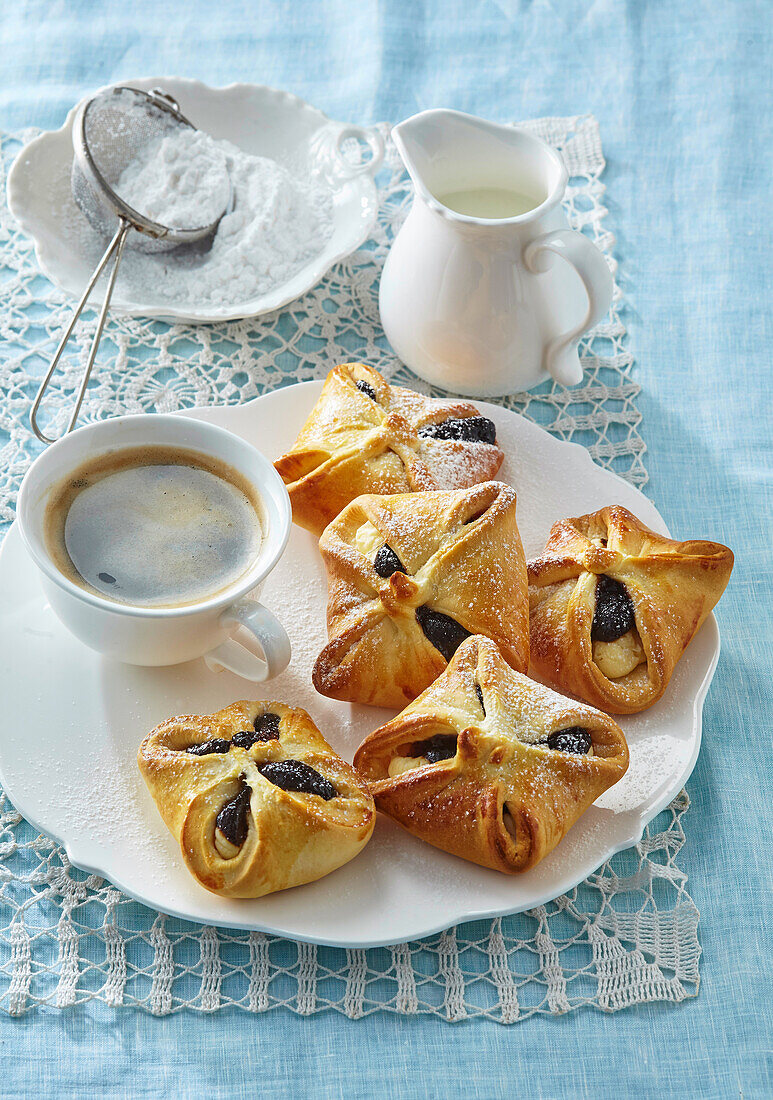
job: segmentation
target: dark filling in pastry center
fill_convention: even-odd
[[[254,731],[245,730],[234,733],[232,739],[232,744],[237,747],[248,749],[258,740],[257,736]]]
[[[377,396],[375,391],[371,385],[367,381],[361,380],[356,380],[356,387],[363,393],[376,403],[377,401]]]
[[[592,741],[588,730],[582,727],[570,727],[563,730],[557,731],[549,735],[547,739],[547,744],[550,749],[570,753],[582,755],[587,754],[591,747]]]
[[[383,578],[388,578],[396,572],[406,573],[406,570],[396,553],[385,543],[378,549],[373,563],[376,573]]]
[[[483,712],[484,717],[486,717],[486,710],[481,689],[480,684],[476,682],[475,687],[476,694]]]
[[[604,574],[598,576],[596,587],[596,601],[591,630],[591,641],[610,642],[615,641],[636,627],[635,614],[633,602],[624,584]]]
[[[430,764],[455,757],[457,749],[457,734],[437,734],[430,738],[422,741],[416,742],[411,746],[410,753],[412,757],[425,757]]]
[[[247,837],[248,827],[248,812],[250,804],[251,790],[250,786],[244,785],[237,795],[223,806],[216,818],[216,826],[227,840],[236,847],[241,846]]]
[[[416,617],[423,632],[430,643],[449,661],[465,639],[470,637],[470,633],[453,618],[424,606],[416,608]]]
[[[202,756],[217,753],[225,753],[229,751],[231,744],[229,740],[222,738],[214,738],[206,742],[196,745],[189,746],[185,751],[191,755]]]
[[[425,425],[419,429],[419,436],[447,440],[456,440],[496,444],[496,429],[493,421],[484,417],[476,416],[465,418],[450,418],[442,422]]]
[[[268,741],[279,738],[280,715],[272,712],[268,712],[259,715],[254,719],[255,741]]]
[[[233,745],[241,748],[248,749],[258,742],[266,742],[279,738],[279,733],[278,724],[279,720],[277,715],[264,715],[263,718],[277,719],[274,725],[267,724],[267,727],[262,729],[240,731],[234,734],[232,738]]]
[[[301,761],[290,759],[268,762],[258,767],[258,771],[269,781],[284,790],[294,792],[314,794],[319,796],[328,801],[336,797],[338,792],[331,782],[312,767]]]

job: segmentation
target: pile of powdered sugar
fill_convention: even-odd
[[[207,134],[187,127],[174,127],[141,146],[140,155],[133,159],[121,174],[115,186],[116,193],[129,205],[147,218],[173,228],[192,229],[210,225],[225,211],[229,203],[231,188],[225,150]]]
[[[334,229],[331,191],[310,179],[299,183],[283,166],[268,158],[247,154],[232,143],[181,127],[166,132],[146,144],[115,185],[116,192],[138,212],[167,226],[187,228],[200,227],[213,221],[224,208],[232,191],[232,201],[212,237],[195,245],[181,246],[166,253],[149,253],[127,248],[117,280],[121,293],[141,301],[160,299],[176,306],[229,306],[262,296],[287,282],[323,249]],[[96,260],[105,245],[95,232],[85,244]]]

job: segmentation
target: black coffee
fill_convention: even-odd
[[[232,468],[197,452],[167,447],[144,447],[115,452],[78,468],[55,490],[46,511],[45,526],[48,549],[60,570],[76,583],[116,602],[152,607],[179,606],[195,603],[214,595],[238,581],[257,558],[264,532],[263,509],[255,489]]]

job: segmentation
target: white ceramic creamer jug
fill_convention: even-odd
[[[550,375],[565,385],[577,384],[583,376],[576,347],[581,336],[607,313],[614,285],[606,261],[588,238],[570,228],[561,204],[568,176],[560,154],[528,132],[449,110],[429,110],[407,119],[393,129],[392,136],[415,186],[414,204],[389,253],[380,284],[380,312],[385,333],[398,357],[419,376],[436,385],[465,395],[492,396],[528,389]]]

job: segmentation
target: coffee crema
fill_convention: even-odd
[[[145,446],[118,450],[86,462],[53,489],[45,513],[44,526],[47,549],[57,567],[70,581],[111,601],[142,607],[178,607],[194,604],[219,594],[241,579],[257,558],[267,528],[264,509],[258,491],[237,471],[225,463],[197,451],[167,446]]]

